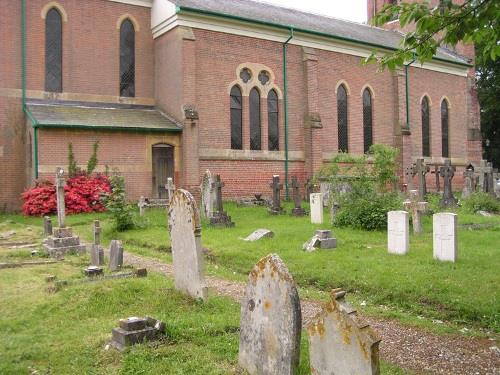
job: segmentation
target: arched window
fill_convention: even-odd
[[[60,12],[55,8],[51,8],[46,15],[45,44],[45,90],[51,92],[62,92],[62,17]]]
[[[340,85],[337,91],[337,103],[338,125],[338,150],[342,152],[348,152],[348,110],[347,93],[346,89],[344,85]]]
[[[250,100],[249,108],[250,114],[250,150],[261,150],[261,130],[260,107],[260,95],[259,91],[254,87],[250,92],[249,98]]]
[[[422,156],[430,156],[430,112],[429,99],[426,97],[424,97],[421,104],[422,131]]]
[[[268,147],[269,151],[279,151],[279,128],[278,124],[279,118],[278,97],[275,90],[271,90],[268,95],[267,101],[268,109]]]
[[[441,119],[442,141],[442,157],[449,157],[449,117],[448,104],[447,100],[443,100],[441,104]]]
[[[372,96],[370,91],[368,88],[363,91],[363,123],[364,145],[364,153],[367,153],[370,147],[373,143],[373,121]]]
[[[135,97],[135,30],[132,22],[128,18],[122,22],[120,29],[120,96],[127,97]]]
[[[230,93],[230,102],[231,140],[231,149],[242,149],[242,96],[240,88],[237,86],[233,86]]]

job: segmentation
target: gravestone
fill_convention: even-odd
[[[271,254],[261,259],[250,272],[244,298],[241,303],[240,337],[239,352],[239,365],[251,374],[268,375],[290,375],[295,374],[299,363],[299,359],[301,328],[301,312],[299,296],[293,279],[286,266],[277,255]]]
[[[322,224],[323,222],[323,213],[322,194],[320,193],[311,193],[310,196],[310,211],[311,223],[316,224]]]
[[[58,227],[52,229],[52,235],[50,236],[44,241],[43,246],[51,257],[58,258],[62,258],[66,254],[76,254],[81,255],[86,252],[86,247],[80,243],[80,240],[78,236],[74,236],[71,227],[66,227],[65,220],[65,205],[64,194],[65,188],[64,172],[62,168],[56,168],[56,194],[58,218]]]
[[[44,231],[44,235],[47,237],[52,235],[53,234],[53,230],[51,218],[48,216],[44,216],[43,221]]]
[[[207,298],[207,287],[205,283],[204,272],[203,257],[201,247],[201,224],[198,210],[195,199],[188,191],[181,189],[177,189],[173,194],[168,213],[174,272],[175,284],[175,288],[195,298],[200,298],[204,300]]]
[[[387,215],[388,215],[388,252],[394,254],[399,254],[404,255],[409,252],[409,216],[408,212],[404,211],[389,211]]]
[[[246,241],[253,242],[261,239],[262,238],[273,238],[275,233],[267,229],[259,229],[257,230],[256,230],[243,240]]]
[[[480,191],[485,192],[485,193],[489,192],[489,185],[488,187],[489,177],[490,173],[492,173],[492,169],[491,164],[490,164],[485,160],[481,160],[480,163],[479,167],[476,167],[475,169],[479,176],[479,183],[478,181]]]
[[[435,186],[436,192],[440,192],[440,181],[439,170],[439,166],[435,164],[434,169],[431,173],[435,175]]]
[[[475,176],[474,167],[470,164],[465,170],[463,173],[464,181],[464,185],[462,193],[462,198],[468,198],[475,190]]]
[[[230,227],[234,227],[234,222],[231,221],[231,217],[226,214],[223,209],[222,186],[223,188],[225,183],[221,182],[220,175],[216,175],[212,184],[212,188],[215,192],[215,211],[210,219],[210,224],[213,226]]]
[[[453,165],[452,167],[450,159],[445,159],[445,165],[442,167],[440,167],[440,175],[443,179],[443,194],[440,203],[441,207],[453,207],[457,205],[457,201],[453,195],[452,186],[452,180],[456,169]]]
[[[311,179],[307,179],[305,183],[304,184],[304,193],[305,191],[304,200],[305,202],[309,202],[309,198],[311,193],[313,193],[313,185],[311,181]]]
[[[418,190],[411,190],[409,199],[403,202],[404,208],[409,211],[412,217],[412,222],[413,230],[415,234],[419,234],[422,232],[421,217],[422,213],[426,211],[428,206],[428,202],[422,202],[418,201]]]
[[[303,246],[303,250],[307,252],[311,252],[317,249],[331,249],[336,248],[336,238],[332,237],[332,230],[316,230],[316,231],[312,238],[307,242]]]
[[[487,166],[491,168],[491,172],[488,175],[488,191],[492,197],[496,197],[496,191],[495,193],[496,187],[496,182],[495,175],[497,174],[498,170],[493,168],[493,165],[490,161]]]
[[[430,171],[430,167],[426,165],[424,160],[423,158],[419,158],[416,162],[415,167],[415,172],[417,176],[419,183],[418,191],[419,195],[419,200],[424,201],[427,194],[426,179],[426,174]]]
[[[113,272],[118,271],[120,270],[123,265],[123,248],[122,241],[116,240],[112,240],[110,244],[110,249],[109,270]]]
[[[173,182],[173,178],[172,177],[168,177],[167,179],[167,183],[165,186],[167,193],[168,200],[170,201],[176,188]]]
[[[416,173],[414,164],[411,164],[405,168],[405,176],[407,184],[407,191],[409,191],[413,190],[413,177],[414,177]]]
[[[379,346],[380,340],[370,326],[359,321],[356,311],[344,299],[346,292],[337,289],[332,291],[330,302],[324,306],[322,310],[306,327],[308,332],[311,373],[315,375],[379,375]]]
[[[284,212],[281,206],[280,198],[280,192],[283,188],[283,186],[280,182],[280,179],[279,175],[275,175],[274,174],[272,183],[270,185],[273,191],[272,200],[272,204],[270,210],[269,209],[270,214],[274,215],[278,215]]]
[[[145,209],[147,206],[147,202],[145,197],[144,196],[140,196],[138,203],[139,211],[140,216],[144,216],[145,210]]]
[[[433,258],[442,261],[447,261],[456,262],[458,246],[457,235],[457,215],[453,213],[438,213],[433,215]]]
[[[495,195],[497,199],[500,199],[500,185],[498,182],[500,179],[500,173],[496,172],[494,174],[494,189]]]
[[[88,266],[84,271],[85,275],[88,277],[93,277],[102,276],[103,274],[103,270],[101,267],[93,266]]]
[[[291,183],[293,198],[294,204],[294,208],[292,211],[292,215],[295,216],[303,216],[307,213],[306,212],[301,206],[301,201],[300,186],[298,182],[298,180],[296,176],[292,176],[292,185]]]
[[[216,206],[216,199],[217,201],[216,192],[214,188],[214,184],[215,182],[212,176],[210,171],[207,169],[204,174],[201,186],[201,200],[202,208],[201,212],[204,217],[209,219],[213,217],[213,213]]]
[[[330,199],[331,191],[331,184],[328,182],[321,182],[320,185],[320,193],[322,194],[323,198],[323,205],[324,207],[328,207]]]
[[[146,341],[151,341],[159,338],[161,334],[165,333],[166,326],[165,323],[150,317],[141,318],[135,317],[131,317],[126,319],[121,319],[119,322],[119,327],[112,330],[112,338],[111,345],[119,351],[123,351],[126,347],[142,343]]]
[[[100,223],[98,220],[94,220],[93,233],[94,240],[91,249],[91,264],[94,266],[100,266],[104,264],[104,250],[101,244],[100,238],[101,230]]]

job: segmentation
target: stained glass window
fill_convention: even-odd
[[[120,96],[127,97],[135,97],[135,30],[131,21],[128,19],[121,24],[120,33]]]
[[[279,151],[279,116],[278,97],[275,90],[271,90],[268,95],[267,101],[268,109],[268,147],[269,151]]]
[[[363,93],[363,123],[364,145],[364,152],[367,153],[370,147],[373,143],[373,114],[372,101],[372,97],[371,93],[369,89],[365,89]]]
[[[62,17],[60,13],[56,8],[53,8],[48,11],[46,18],[45,43],[45,90],[51,92],[62,92]]]
[[[427,97],[424,97],[421,104],[422,131],[422,155],[427,157],[430,156],[430,112],[429,101]]]
[[[347,93],[346,89],[344,85],[340,85],[337,91],[337,100],[338,134],[338,150],[341,152],[348,152],[348,110]]]
[[[250,150],[261,150],[261,129],[260,106],[260,95],[259,91],[254,87],[250,92],[250,97],[249,95],[250,103],[249,107],[250,111]]]
[[[242,96],[240,88],[237,86],[233,86],[230,93],[230,113],[231,121],[231,149],[242,149]]]

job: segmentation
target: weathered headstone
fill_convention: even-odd
[[[293,198],[294,204],[294,208],[292,211],[292,215],[295,216],[303,216],[307,213],[306,212],[302,207],[301,205],[302,201],[300,191],[300,186],[298,182],[298,180],[296,176],[292,176],[292,185],[291,183]]]
[[[241,303],[240,337],[239,354],[239,364],[251,374],[268,375],[295,375],[299,362],[301,327],[301,312],[299,296],[293,279],[286,266],[277,255],[271,254],[260,260],[250,272],[244,298]]]
[[[113,272],[120,270],[123,265],[123,248],[122,241],[116,240],[112,240],[110,244],[110,249],[109,270]]]
[[[430,167],[426,165],[424,160],[423,158],[419,158],[416,162],[415,167],[415,172],[417,176],[419,183],[418,191],[419,195],[419,200],[424,201],[427,194],[426,178],[426,174],[430,171]]]
[[[452,167],[450,159],[445,159],[445,165],[442,167],[440,167],[440,175],[443,179],[444,188],[443,189],[443,194],[440,203],[441,207],[452,207],[457,205],[457,201],[453,195],[452,186],[452,180],[456,169],[453,165]]]
[[[492,167],[490,163],[489,163],[485,160],[481,160],[479,166],[474,169],[478,173],[479,177],[479,187],[480,191],[485,192],[489,192],[489,185],[488,187],[489,177],[490,173],[492,173]]]
[[[176,188],[173,182],[173,178],[169,177],[167,179],[167,183],[165,187],[165,188],[167,192],[167,196],[169,201],[171,200],[174,192]]]
[[[147,206],[147,202],[145,197],[144,196],[140,196],[138,203],[139,211],[140,216],[144,216],[145,210],[145,209]]]
[[[491,168],[491,173],[489,173],[488,178],[488,190],[489,194],[493,197],[496,197],[495,188],[496,190],[496,181],[495,176],[498,171],[497,169],[493,168],[493,165],[490,161],[487,166]]]
[[[202,208],[201,212],[204,217],[210,219],[213,215],[214,209],[215,211],[217,197],[216,196],[216,191],[214,187],[214,180],[212,176],[210,171],[207,169],[204,174],[201,186],[201,200]]]
[[[253,242],[261,239],[262,238],[273,238],[275,233],[270,230],[266,229],[257,229],[247,237],[243,240],[246,241]]]
[[[331,300],[313,320],[308,324],[310,363],[311,373],[315,375],[379,375],[379,346],[380,340],[370,326],[362,323],[358,320],[356,311],[344,300],[345,292],[337,289],[331,292]]]
[[[447,261],[456,262],[458,246],[457,235],[457,215],[453,213],[438,213],[433,215],[433,254],[435,259],[442,261]]]
[[[269,211],[272,215],[277,215],[283,213],[283,210],[281,206],[281,200],[280,193],[284,186],[280,183],[280,179],[279,175],[273,175],[273,180],[269,187],[271,187],[273,192],[272,201],[272,205]]]
[[[100,237],[101,231],[100,222],[97,220],[95,220],[93,229],[94,241],[91,248],[91,264],[94,266],[100,266],[104,264],[104,250],[101,244]]]
[[[194,298],[200,298],[205,300],[207,297],[207,287],[205,283],[204,272],[203,258],[201,246],[201,225],[199,213],[195,199],[187,190],[179,189],[174,192],[171,200],[168,214],[169,218],[169,228],[171,241],[175,283],[176,289],[188,294]]]
[[[235,223],[231,221],[231,217],[227,215],[223,208],[222,187],[224,187],[224,183],[221,182],[220,175],[216,175],[212,184],[212,188],[215,192],[215,213],[214,211],[210,219],[210,223],[212,226],[233,227]]]
[[[404,255],[408,253],[409,249],[409,216],[408,212],[404,211],[389,211],[387,215],[388,215],[388,252],[395,254],[400,254]]]
[[[310,196],[310,211],[311,223],[316,224],[322,224],[323,222],[323,213],[322,194],[320,193],[311,193]]]
[[[48,237],[49,235],[50,237],[53,233],[53,230],[51,218],[48,216],[44,216],[43,221],[44,231],[44,235]]]
[[[111,345],[121,352],[127,347],[136,344],[140,344],[146,341],[151,341],[157,339],[161,334],[165,333],[166,325],[161,321],[148,317],[143,318],[133,317],[122,319],[119,322],[119,327],[112,330],[112,340]]]
[[[303,250],[307,252],[312,252],[318,249],[331,249],[336,248],[336,238],[333,238],[331,230],[316,230],[316,231],[312,238],[307,242],[303,246]]]
[[[93,266],[88,266],[84,271],[84,272],[87,277],[91,277],[102,276],[103,274],[103,270],[101,267]]]
[[[441,168],[437,165],[434,165],[434,169],[431,173],[435,175],[435,186],[436,192],[440,192],[440,183],[439,168]]]
[[[475,190],[475,175],[474,168],[472,165],[468,165],[463,173],[464,180],[464,184],[462,194],[462,198],[468,198]]]
[[[413,177],[414,177],[416,173],[414,164],[411,164],[405,168],[405,174],[407,186],[407,191],[409,191],[413,190]]]
[[[59,228],[65,228],[65,187],[64,170],[59,167],[56,170],[56,199],[57,203],[58,225]]]
[[[305,202],[309,202],[309,198],[311,193],[313,193],[313,185],[310,179],[307,179],[305,183],[304,184],[304,193],[305,191],[304,200]]]
[[[330,201],[331,189],[331,184],[328,182],[321,182],[320,185],[320,192],[322,195],[323,201],[323,205],[324,207],[328,207]]]
[[[428,202],[422,202],[418,201],[418,190],[411,190],[409,199],[403,202],[405,209],[410,212],[412,218],[412,222],[413,230],[415,234],[419,234],[422,232],[421,217],[422,213],[426,211],[428,206]]]

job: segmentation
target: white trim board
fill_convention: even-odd
[[[144,7],[152,8],[153,4],[152,5],[152,0],[108,0],[108,1],[126,4],[131,5],[139,6]]]

